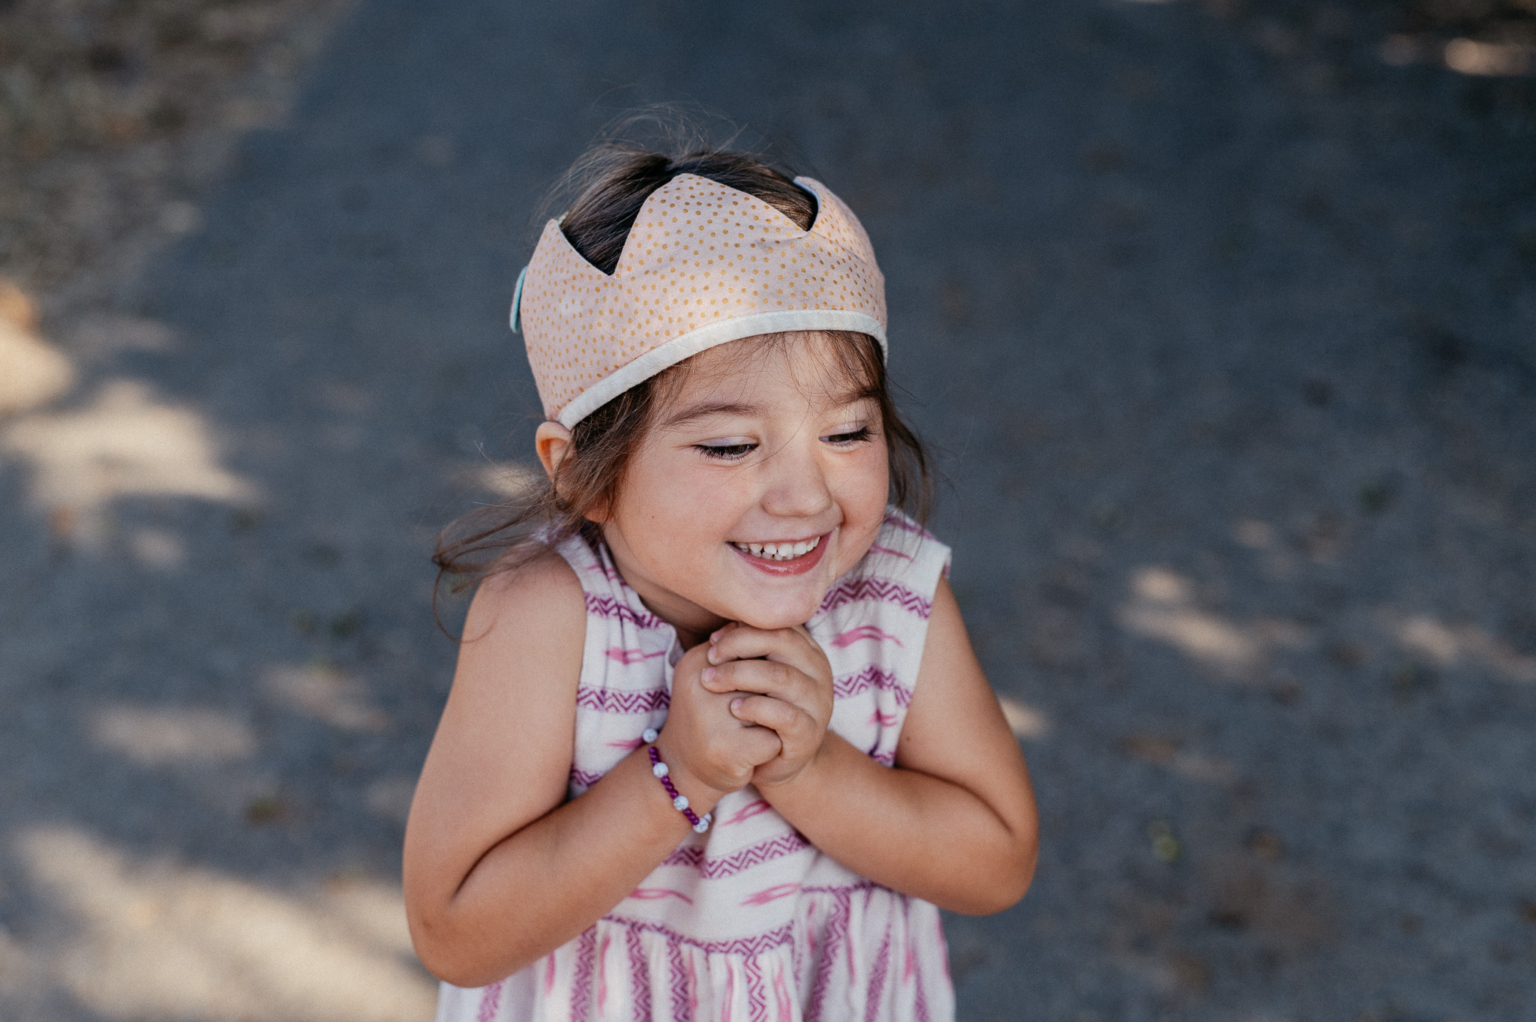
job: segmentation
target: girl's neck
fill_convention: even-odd
[[[664,589],[657,590],[647,584],[645,579],[637,574],[625,571],[622,562],[622,554],[615,550],[615,546],[604,534],[603,541],[623,583],[637,593],[646,609],[673,627],[681,647],[685,651],[707,640],[710,634],[729,623],[727,619],[689,602],[681,600],[673,594]]]

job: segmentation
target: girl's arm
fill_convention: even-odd
[[[769,779],[783,768],[776,761],[760,769],[754,781],[765,798],[814,845],[850,869],[881,884],[958,912],[978,915],[999,911],[1019,901],[1032,881],[1039,841],[1036,806],[1024,759],[971,648],[958,607],[946,580],[939,580],[918,680],[898,745],[895,769],[885,768],[829,730],[814,738],[822,683],[801,672],[767,672],[760,661],[734,661],[715,684],[750,691],[768,691],[769,699],[748,698],[740,703],[737,715],[782,730],[786,760],[798,743],[796,731],[809,731],[815,747],[800,769],[784,780]],[[741,676],[743,671],[768,679],[768,685],[754,685]]]
[[[417,788],[405,836],[404,883],[408,922],[419,957],[432,973],[459,986],[477,986],[500,980],[573,938],[614,907],[685,838],[690,827],[654,776],[643,748],[630,755],[579,798],[566,802],[585,629],[585,604],[580,584],[564,560],[552,553],[482,585],[469,610],[454,683]],[[705,654],[702,646],[681,661],[674,673],[674,703],[660,747],[668,761],[692,766],[676,772],[675,782],[703,814],[724,794],[747,783],[754,765],[778,753],[777,737],[761,729],[747,730],[729,714],[727,697],[705,692],[695,684]],[[717,750],[739,757],[721,770]],[[739,759],[744,744],[756,761]]]

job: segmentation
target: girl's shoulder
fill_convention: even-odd
[[[532,539],[524,546],[509,553],[509,562],[495,570],[481,582],[472,602],[465,628],[466,640],[475,634],[471,626],[476,623],[493,624],[500,621],[516,621],[518,629],[546,640],[569,636],[577,648],[581,646],[585,622],[585,597],[578,571],[557,548],[539,539]]]

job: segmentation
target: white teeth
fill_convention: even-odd
[[[789,560],[803,555],[816,548],[819,544],[820,536],[806,541],[775,543],[732,543],[738,548],[760,557],[773,560]]]

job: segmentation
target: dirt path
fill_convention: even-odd
[[[319,47],[292,112],[244,134],[198,185],[152,194],[128,228],[161,232],[77,288],[67,258],[53,277],[2,268],[38,301],[39,385],[0,419],[0,694],[0,1015],[8,1019],[403,1019],[429,1016],[432,986],[408,953],[396,890],[402,814],[451,671],[452,647],[433,630],[426,556],[434,529],[525,465],[537,402],[504,313],[537,195],[614,108],[655,99],[700,99],[795,148],[865,218],[890,283],[894,368],[952,480],[935,529],[956,548],[954,579],[979,649],[1035,769],[1047,829],[1039,882],[1021,907],[990,920],[951,919],[952,955],[964,1019],[1516,1021],[1536,989],[1536,364],[1536,80],[1455,73],[1431,36],[1355,8],[1200,9],[1175,3],[689,7],[665,2],[513,12],[503,3],[370,0]]]

